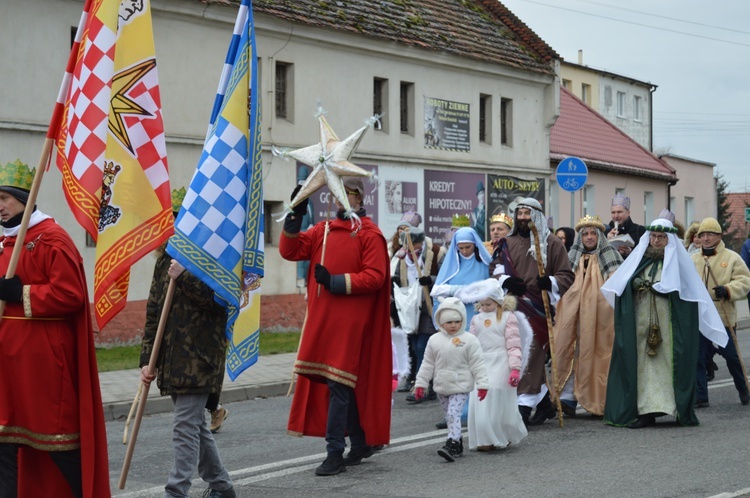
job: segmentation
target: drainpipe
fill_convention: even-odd
[[[650,90],[649,111],[649,118],[650,122],[649,131],[650,135],[649,138],[649,151],[653,152],[653,130],[654,126],[653,117],[653,94],[656,90],[657,86],[651,86]]]

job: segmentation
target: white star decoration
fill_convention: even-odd
[[[342,176],[358,177],[372,177],[373,173],[353,164],[349,160],[366,132],[379,119],[376,115],[366,121],[366,125],[356,131],[341,142],[326,120],[323,111],[319,109],[318,116],[320,131],[320,142],[305,148],[287,151],[280,151],[274,148],[273,153],[282,157],[290,157],[313,168],[311,172],[292,201],[288,204],[279,219],[283,219],[291,212],[292,208],[326,184],[333,195],[345,209],[345,217],[355,216],[350,205],[343,185]]]

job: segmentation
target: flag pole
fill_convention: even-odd
[[[31,215],[32,215],[42,180],[52,149],[54,142],[54,138],[48,137],[45,140],[40,158],[25,207],[22,219],[5,276],[6,279],[13,277],[20,257],[21,251],[24,246],[24,241],[27,231]],[[0,301],[0,321],[5,307],[5,301]]]
[[[119,489],[124,489],[138,434],[141,420],[144,414],[150,386],[142,382],[139,388],[141,394],[137,411],[133,423],[132,433],[129,440],[118,485]],[[152,349],[148,365],[148,374],[153,375],[155,371],[161,344],[175,289],[175,280],[171,277],[165,298]]]

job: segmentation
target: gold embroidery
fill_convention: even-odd
[[[351,282],[351,277],[349,273],[345,273],[347,274],[344,274],[346,285],[346,295],[350,295],[352,293]]]
[[[338,369],[337,369],[325,364],[309,362],[298,360],[295,363],[295,368],[300,367],[305,367],[315,369],[323,370],[327,372],[330,372],[335,375],[350,378],[356,382],[357,376],[351,373]]]
[[[15,443],[27,445],[38,450],[49,451],[65,451],[80,448],[80,433],[64,434],[39,434],[22,427],[8,426],[0,426],[0,442],[5,443]]]
[[[2,318],[3,320],[7,319],[12,320],[29,320],[50,321],[62,321],[66,318],[58,317],[31,317],[9,316],[3,315]]]
[[[31,303],[30,294],[30,285],[23,285],[23,299],[24,313],[26,317],[32,317]]]

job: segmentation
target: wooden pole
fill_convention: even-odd
[[[750,392],[750,383],[748,380],[747,373],[742,356],[740,351],[738,342],[734,328],[732,325],[728,325],[727,327],[730,332],[731,339],[732,339],[735,346],[747,390]],[[713,273],[708,260],[708,257],[704,256],[703,259],[709,275],[716,286],[720,285],[717,281]],[[728,321],[729,320],[729,316],[724,305],[723,298],[720,302],[722,310]]]
[[[118,485],[119,489],[124,489],[137,438],[139,431],[140,425],[146,406],[150,385],[141,383],[142,387],[141,391],[141,395],[133,425],[132,435],[129,440]],[[170,279],[155,337],[148,366],[148,371],[149,375],[153,375],[156,369],[156,365],[167,319],[168,317],[175,289],[175,279]]]
[[[38,193],[54,142],[54,138],[47,137],[45,140],[27,201],[24,210],[24,212],[8,266],[5,275],[6,280],[13,277],[20,258],[21,251],[25,245],[25,238],[28,228],[29,222],[35,206]],[[0,321],[5,307],[5,301],[0,301]]]
[[[407,244],[414,263],[417,271],[418,278],[422,278],[422,274],[409,232],[409,228],[405,226],[404,232],[406,235]],[[432,303],[430,295],[428,286],[422,286],[423,293],[429,315],[432,316],[433,312]]]
[[[544,306],[547,324],[551,359],[551,386],[556,387],[556,364],[552,320],[548,292],[545,290],[541,290],[542,297]],[[539,277],[545,276],[545,272],[541,250],[538,230],[534,223],[529,221],[529,229],[533,232],[535,243],[536,257]],[[555,396],[555,401],[558,417],[560,427],[563,427],[563,415],[561,403],[559,396]]]
[[[125,423],[124,431],[123,433],[122,444],[125,445],[127,444],[127,439],[129,427],[133,416],[139,403],[142,390],[143,386],[143,383],[140,383],[127,417]]]

